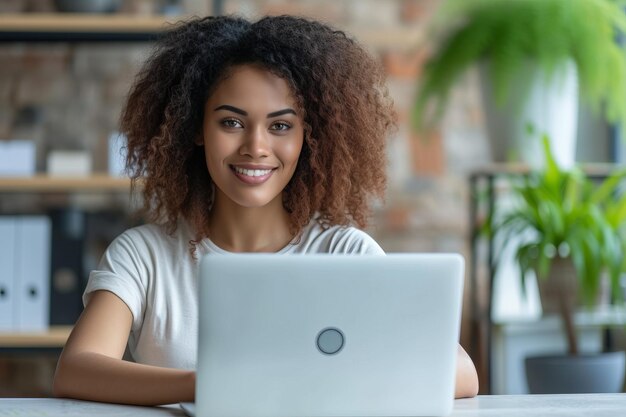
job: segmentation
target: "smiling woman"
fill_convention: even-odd
[[[291,179],[296,169],[303,144],[304,130],[302,117],[296,112],[296,100],[286,81],[256,65],[238,65],[229,70],[229,75],[217,87],[204,106],[204,116],[202,133],[196,142],[203,146],[209,174],[215,186],[214,202],[208,226],[214,243],[223,248],[233,251],[258,251],[254,241],[247,239],[237,248],[232,235],[229,239],[225,230],[219,232],[226,219],[232,218],[238,222],[243,218],[252,218],[249,213],[254,212],[254,223],[262,222],[273,235],[273,247],[262,247],[263,251],[277,251],[293,240],[293,233],[284,225],[283,191]]]
[[[264,18],[254,23],[236,17],[213,17],[192,20],[176,27],[163,38],[134,83],[121,119],[121,129],[128,138],[127,168],[133,180],[143,179],[144,212],[149,224],[126,231],[110,245],[97,269],[91,273],[84,296],[85,308],[59,360],[54,386],[56,395],[100,401],[141,404],[159,404],[194,400],[198,317],[198,255],[244,252],[362,254],[385,254],[370,236],[353,226],[365,226],[371,199],[383,195],[385,184],[385,140],[394,126],[394,116],[379,64],[345,34],[317,22],[286,16]],[[476,373],[468,356],[459,349],[457,395],[470,395],[477,390]],[[133,362],[121,360],[127,347]]]
[[[218,140],[223,137],[248,138],[248,145],[262,145],[259,127],[260,118],[273,123],[263,128],[274,138],[292,138],[299,129],[302,143],[293,174],[283,185],[281,196],[290,235],[295,236],[315,217],[326,225],[366,225],[371,199],[383,197],[386,181],[385,141],[394,127],[394,115],[384,82],[385,78],[382,68],[365,50],[342,32],[316,22],[288,16],[266,17],[254,23],[235,17],[212,17],[193,20],[177,27],[165,37],[135,83],[122,116],[122,129],[129,139],[129,168],[133,178],[145,177],[144,200],[148,220],[162,224],[172,233],[181,217],[193,224],[199,240],[209,237],[217,194],[223,192],[213,176],[207,152],[214,145],[206,129]],[[280,100],[271,107],[264,101],[266,91],[260,91],[261,85],[280,93]],[[248,79],[245,88],[238,85],[252,73],[240,74],[241,67],[256,68],[256,78]],[[272,185],[285,178],[276,171],[267,178]],[[239,158],[236,162],[259,166],[260,161]],[[197,150],[198,141],[203,141],[205,152]],[[257,195],[259,191],[248,186],[247,193]],[[219,130],[208,129],[218,123],[222,126]],[[237,103],[230,101],[230,94],[236,95]],[[260,108],[247,108],[252,103]],[[287,108],[294,112],[282,113]]]

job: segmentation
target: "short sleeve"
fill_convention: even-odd
[[[146,256],[142,256],[137,234],[132,231],[127,231],[114,240],[107,249],[100,262],[97,269],[91,272],[89,278],[87,286],[83,295],[83,302],[85,306],[88,304],[92,293],[99,290],[107,290],[119,297],[129,308],[133,316],[133,332],[141,328],[146,306],[147,283],[146,281],[149,274],[148,268],[145,263]]]
[[[348,249],[347,253],[354,254],[381,255],[385,255],[385,252],[375,240],[365,232],[355,228],[350,228],[348,233],[346,233],[345,237],[348,241],[346,245]]]

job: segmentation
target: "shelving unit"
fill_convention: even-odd
[[[83,14],[61,13],[37,14],[24,13],[26,14],[0,14],[0,32],[17,32],[21,33],[32,32],[105,32],[109,31],[130,32],[155,32],[160,30],[169,22],[176,21],[176,18],[159,16],[142,16],[119,14]]]
[[[184,15],[178,16],[141,16],[118,14],[107,15],[85,14],[51,13],[53,14],[0,14],[0,43],[15,42],[116,42],[155,41],[161,33],[173,24],[190,17]],[[365,45],[377,48],[403,44],[415,47],[423,42],[425,38],[425,29],[421,26],[416,25],[390,29],[386,28],[379,30],[370,28],[350,27],[341,28]]]
[[[113,177],[102,174],[96,174],[86,177],[58,177],[43,175],[38,175],[31,177],[0,177],[0,193],[4,193],[8,192],[13,193],[32,192],[43,193],[66,192],[83,192],[87,191],[114,192],[121,192],[130,190],[130,179],[123,177]]]
[[[173,23],[185,18],[166,16],[95,15],[58,13],[43,14],[0,14],[0,45],[39,43],[108,43],[153,42]],[[0,208],[10,215],[19,213],[23,204],[35,205],[36,214],[51,209],[56,217],[64,215],[57,208],[73,206],[66,220],[78,220],[81,227],[86,227],[88,217],[102,214],[90,212],[88,216],[84,213],[99,204],[106,204],[117,209],[124,202],[112,194],[129,195],[131,181],[127,178],[114,177],[104,174],[94,174],[86,177],[57,177],[42,175],[27,177],[0,177]],[[73,327],[66,325],[53,326],[43,332],[0,332],[0,384],[15,396],[22,395],[37,396],[51,394],[50,384],[56,361]],[[70,253],[79,253],[84,247],[84,242],[77,238],[65,237],[61,246]],[[80,303],[80,288],[65,296],[73,297],[68,309],[73,313]],[[82,265],[69,260],[63,260],[71,270],[82,271]],[[105,225],[113,230],[119,225],[105,218]],[[214,14],[219,14],[220,1],[214,0]],[[103,231],[90,229],[97,238],[104,236]],[[67,297],[56,301],[58,303],[67,301]],[[109,194],[112,199],[97,194]]]
[[[91,194],[129,194],[131,182],[129,178],[123,177],[115,177],[104,174],[95,174],[82,177],[78,176],[70,177],[39,175],[27,177],[0,177],[0,200],[13,198],[19,195],[34,194],[44,197],[49,195],[52,199],[57,195],[65,202],[69,201],[68,196]],[[58,354],[63,347],[71,331],[72,326],[63,325],[59,326],[51,326],[48,331],[36,332],[15,332],[8,331],[0,332],[0,354],[17,354],[37,352],[42,353],[47,352]],[[54,207],[47,202],[43,206]]]
[[[171,24],[183,18],[156,16],[109,15],[69,14],[0,14],[0,42],[74,42],[78,41],[95,42],[118,42],[151,41],[155,40],[161,32]]]
[[[140,16],[117,14],[107,14],[95,15],[83,14],[52,13],[48,14],[0,14],[0,43],[29,43],[40,42],[49,43],[70,42],[153,42],[170,25],[184,18],[183,16]],[[44,197],[61,194],[62,202],[72,201],[67,196],[91,194],[129,193],[131,184],[128,178],[110,176],[106,174],[95,174],[83,177],[65,177],[40,174],[30,177],[0,177],[0,198],[6,198],[24,194],[38,194]],[[71,326],[52,326],[47,332],[8,332],[0,333],[0,353],[44,352],[48,351],[57,354],[64,345],[71,331]]]

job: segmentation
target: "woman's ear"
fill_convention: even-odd
[[[198,146],[204,146],[204,139],[202,134],[198,134],[194,140],[194,143]]]

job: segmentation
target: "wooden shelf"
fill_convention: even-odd
[[[427,33],[422,25],[416,25],[412,26],[388,28],[371,28],[360,26],[353,26],[341,27],[340,29],[345,30],[349,37],[353,38],[366,47],[375,48],[413,51],[425,42]]]
[[[63,13],[33,14],[25,13],[23,14],[0,14],[0,42],[75,42],[86,41],[90,42],[107,41],[151,41],[156,39],[160,33],[174,23],[188,19],[187,15],[175,16],[142,16],[123,14],[81,14]],[[413,26],[386,28],[376,28],[357,26],[339,27],[353,37],[366,46],[376,48],[398,48],[398,45],[404,45],[404,49],[413,49],[422,43],[426,37],[425,27],[418,25]]]
[[[123,177],[112,177],[108,175],[94,175],[86,177],[58,177],[41,175],[30,177],[0,177],[0,192],[10,192],[14,193],[29,192],[37,192],[41,193],[54,192],[83,192],[87,191],[110,192],[126,192],[130,191],[130,179]]]
[[[76,14],[66,13],[32,14],[0,14],[0,42],[46,42],[87,41],[91,42],[98,41],[106,42],[125,41],[150,41],[156,39],[161,32],[173,23],[186,18],[186,16],[142,16],[118,14],[105,15],[101,14]]]
[[[57,31],[99,32],[110,31],[133,32],[153,32],[162,30],[169,23],[177,21],[185,17],[143,16],[116,14],[81,14],[65,13],[33,14],[26,13],[22,14],[0,14],[0,31],[46,32]]]
[[[0,349],[5,348],[62,348],[65,344],[72,330],[72,326],[53,326],[46,332],[10,332],[0,333]]]

